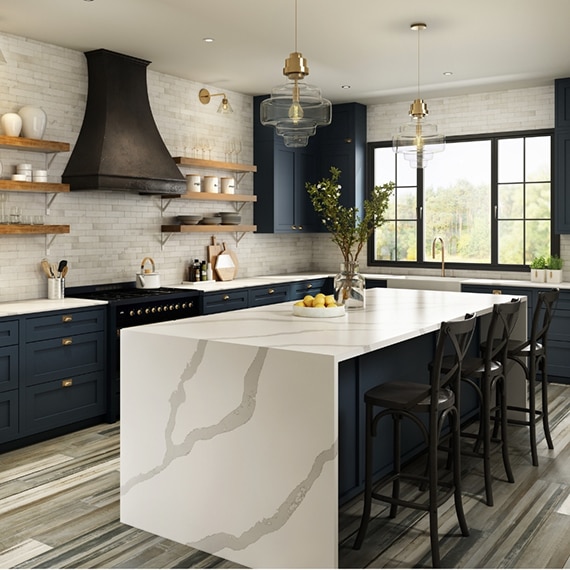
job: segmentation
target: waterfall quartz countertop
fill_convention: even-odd
[[[121,338],[121,520],[125,523],[250,567],[331,568],[338,566],[338,382],[340,361],[383,354],[391,346],[438,330],[442,320],[462,318],[467,313],[489,314],[494,303],[509,301],[511,296],[379,288],[367,291],[367,308],[336,318],[315,319],[293,316],[291,302],[124,329]],[[418,362],[418,374],[424,375],[428,363]],[[521,327],[526,328],[526,311],[521,311]]]
[[[108,301],[88,300],[72,298],[65,298],[60,300],[44,299],[35,299],[0,303],[0,317],[7,317],[40,312],[63,310],[70,310],[91,307],[97,305],[106,305]]]

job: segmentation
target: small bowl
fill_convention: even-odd
[[[202,224],[209,225],[217,225],[221,224],[222,220],[219,216],[215,216],[209,217],[210,216],[207,216],[203,217],[200,223]]]
[[[188,225],[193,225],[197,224],[201,221],[202,217],[201,215],[178,215],[177,218],[181,224]]]

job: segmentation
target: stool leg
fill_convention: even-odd
[[[483,453],[483,459],[484,475],[486,495],[486,501],[488,506],[494,506],[492,487],[491,471],[490,444],[490,383],[487,377],[481,377],[481,392],[482,396],[481,401],[481,410],[482,414],[480,417],[482,431]]]
[[[536,363],[536,358],[530,358],[528,379],[529,401],[529,430],[532,461],[533,466],[538,466],[538,459],[536,437]]]
[[[550,449],[554,449],[553,443],[550,431],[549,425],[548,402],[548,388],[547,367],[546,358],[544,357],[541,361],[541,368],[542,390],[542,415],[543,427],[549,450]]]
[[[453,412],[454,418],[453,444],[454,462],[453,470],[454,498],[455,507],[458,520],[463,536],[469,536],[469,529],[466,520],[463,508],[462,499],[461,468],[461,453],[460,430],[459,419],[457,411]]]
[[[370,516],[372,499],[372,494],[373,448],[373,438],[372,429],[373,413],[373,405],[366,403],[366,418],[365,423],[366,427],[365,442],[365,486],[363,511],[359,530],[354,544],[353,549],[360,549],[366,534]]]
[[[515,483],[510,461],[508,450],[508,429],[507,406],[507,385],[506,378],[504,375],[499,381],[496,388],[500,406],[500,415],[501,437],[502,454],[503,462],[508,481],[511,483]]]
[[[436,426],[430,424],[428,451],[429,507],[430,529],[430,539],[432,559],[432,564],[434,568],[440,568],[439,538],[437,488],[438,480],[438,467],[437,463],[438,443],[438,431]]]
[[[396,413],[392,415],[393,419],[393,456],[394,472],[395,478],[392,485],[392,497],[398,499],[400,494],[400,483],[401,461],[400,453],[401,443],[401,415]],[[389,518],[395,518],[398,511],[398,505],[392,503],[390,510]]]

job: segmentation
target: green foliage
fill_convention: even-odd
[[[541,256],[537,256],[539,257],[534,257],[530,265],[531,270],[532,269],[545,269],[546,267],[546,261],[545,257]]]
[[[364,200],[363,204],[364,216],[358,216],[358,208],[346,207],[340,204],[341,187],[338,182],[341,171],[334,167],[330,168],[331,177],[314,184],[306,183],[305,187],[309,194],[314,210],[321,219],[325,227],[332,235],[332,241],[337,244],[342,253],[345,264],[356,261],[360,252],[375,228],[384,224],[389,198],[395,186],[392,182],[379,186],[374,187],[369,198]]]
[[[550,255],[546,261],[546,267],[547,269],[556,270],[561,270],[563,266],[563,261],[559,256],[555,255],[551,256]]]

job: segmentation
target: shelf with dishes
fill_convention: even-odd
[[[33,139],[22,137],[16,137],[0,135],[0,148],[7,149],[45,153],[47,154],[52,153],[66,152],[70,150],[70,144],[64,142],[52,141],[37,139]]]
[[[0,180],[0,191],[21,192],[27,192],[32,193],[36,192],[40,193],[56,193],[69,192],[70,188],[69,184],[41,182],[16,181],[12,180]]]

